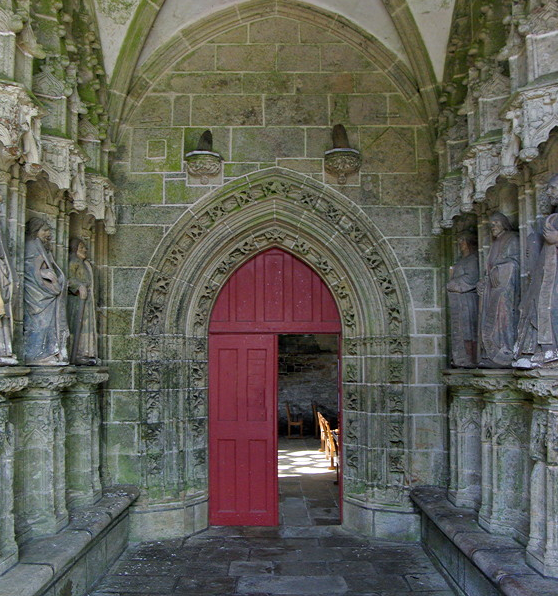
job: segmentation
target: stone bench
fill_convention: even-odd
[[[128,543],[129,517],[129,507],[137,499],[139,492],[134,486],[115,486],[105,491],[102,498],[92,506],[80,508],[71,514],[70,523],[58,533],[33,540],[20,548],[18,563],[0,577],[0,596],[50,596],[56,593],[71,596],[82,596],[101,577],[124,550]]]
[[[449,502],[443,489],[428,487],[415,488],[411,493],[411,499],[422,515],[422,541],[427,551],[445,571],[447,577],[460,595],[473,596],[558,596],[558,580],[544,577],[525,563],[525,548],[520,544],[511,538],[488,533],[478,525],[476,510],[456,507]]]

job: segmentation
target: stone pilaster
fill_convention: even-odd
[[[14,505],[16,538],[19,544],[39,535],[57,532],[68,522],[65,489],[65,419],[61,401],[61,391],[75,382],[75,376],[71,367],[33,367],[29,380],[29,386],[12,401],[11,419],[15,429],[14,473]]]
[[[512,370],[490,370],[476,371],[473,385],[484,392],[483,399],[485,403],[481,421],[482,463],[482,501],[479,513],[479,524],[488,531],[511,536],[523,544],[527,543],[529,531],[529,492],[531,464],[528,448],[528,439],[531,415],[531,405],[517,389]]]
[[[14,454],[14,430],[9,418],[9,404],[8,400],[9,394],[22,390],[27,385],[27,378],[24,376],[28,369],[17,367],[9,368],[0,368],[0,575],[17,562],[18,558],[18,548],[15,540],[13,506],[14,508],[13,487],[14,468],[13,464]]]
[[[558,577],[558,371],[542,370],[523,372],[518,380],[518,386],[527,393],[533,395],[534,407],[530,441],[530,455],[535,463],[531,474],[531,503],[530,516],[531,524],[526,556],[527,563],[546,576]]]
[[[482,399],[482,392],[472,386],[473,375],[471,371],[457,370],[447,370],[444,374],[444,381],[449,388],[452,399],[449,414],[450,454],[450,482],[448,497],[457,507],[469,507],[478,510],[481,502],[481,414],[484,403]]]
[[[72,510],[77,507],[93,503],[101,497],[99,438],[100,420],[99,385],[107,380],[109,376],[106,368],[92,367],[84,367],[76,369],[77,382],[66,391],[62,401],[64,409],[66,422],[65,461],[66,477],[66,500],[68,509]]]

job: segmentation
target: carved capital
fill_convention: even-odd
[[[90,388],[93,388],[102,383],[106,382],[109,378],[109,373],[105,371],[86,371],[78,370],[76,373],[76,385],[86,386]]]
[[[501,397],[510,396],[510,392],[516,397],[517,386],[515,380],[510,373],[500,376],[496,375],[478,376],[473,376],[471,383],[473,387],[483,391],[484,393],[488,393],[492,397],[498,398]]]
[[[544,400],[558,403],[558,375],[547,374],[543,371],[530,371],[524,374],[528,377],[522,376],[516,380],[518,388],[534,397],[537,401]]]
[[[73,385],[76,381],[76,375],[62,370],[55,370],[51,371],[46,370],[42,371],[34,371],[30,374],[28,388],[33,389],[61,390]]]
[[[27,375],[29,369],[25,368],[14,368],[13,369],[7,368],[1,369],[0,380],[0,402],[4,400],[6,395],[19,392],[27,387],[29,381]]]

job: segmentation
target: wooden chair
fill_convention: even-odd
[[[287,438],[291,439],[292,438],[303,438],[303,418],[296,419],[292,416],[290,408],[289,402],[286,402],[286,408],[288,428]],[[291,437],[291,430],[294,426],[294,428],[299,428],[299,436],[295,437]]]
[[[326,434],[325,425],[327,422],[323,415],[318,410],[317,415],[320,431],[320,445],[319,452],[326,452]],[[327,453],[326,456],[327,458]]]
[[[312,408],[314,424],[314,438],[319,438],[321,433],[320,428],[320,424],[318,416],[318,412],[317,408],[318,404],[314,401],[312,401]]]

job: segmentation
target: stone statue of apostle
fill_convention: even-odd
[[[48,223],[40,217],[33,217],[26,223],[26,232],[24,274],[24,350],[26,363],[33,365],[55,365],[68,364],[67,343],[69,333],[66,316],[66,277],[54,260],[51,250],[52,231]]]
[[[517,332],[519,291],[519,240],[517,232],[513,231],[508,218],[500,212],[496,212],[489,218],[493,240],[487,260],[485,272],[477,287],[480,299],[479,328],[479,367],[508,368],[512,363]]]
[[[479,279],[479,269],[476,234],[464,232],[458,236],[457,242],[462,256],[451,269],[451,279],[446,285],[451,328],[451,357],[453,366],[470,368],[476,366],[477,360],[478,312],[479,297],[477,291],[477,286]]]

